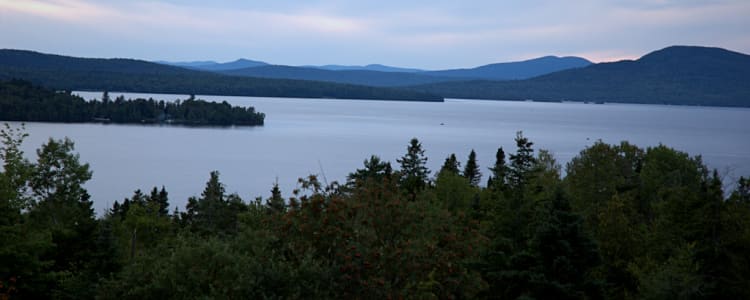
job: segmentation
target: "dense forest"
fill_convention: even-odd
[[[530,99],[544,101],[578,101],[715,106],[750,107],[750,55],[730,51],[718,48],[673,46],[647,54],[637,60],[595,64],[584,68],[570,69],[525,80],[497,81],[480,80],[472,81],[432,83],[413,87],[418,91],[434,93],[449,98],[514,100]]]
[[[575,57],[556,57],[548,56],[525,61],[484,65],[476,68],[431,71],[402,69],[396,72],[378,71],[365,69],[333,70],[317,67],[299,67],[279,65],[255,65],[251,67],[230,69],[219,72],[229,75],[254,77],[311,80],[388,87],[400,87],[441,82],[475,80],[481,79],[490,80],[500,80],[525,79],[567,69],[587,66],[592,63],[584,59]],[[206,65],[205,68],[211,68],[216,65]]]
[[[222,74],[236,76],[289,79],[310,80],[351,84],[386,87],[395,87],[424,84],[438,82],[462,80],[451,77],[429,75],[422,72],[386,72],[366,70],[329,70],[312,67],[302,67],[271,65],[259,66],[221,71]],[[471,77],[465,77],[463,80],[471,79]]]
[[[55,55],[19,50],[0,49],[0,80],[23,79],[56,90],[102,90],[131,92],[244,96],[353,99],[428,101],[443,101],[443,98],[432,94],[405,89],[375,87],[327,82],[284,79],[258,78],[231,76],[204,71],[193,70],[132,59],[103,59],[81,58]]]
[[[186,207],[171,208],[166,187],[138,190],[97,218],[84,184],[93,177],[89,167],[75,152],[73,140],[50,140],[37,149],[37,161],[28,161],[21,149],[25,130],[6,126],[0,133],[0,278],[0,298],[29,299],[184,299],[351,298],[607,299],[750,299],[750,181],[742,177],[731,192],[723,191],[725,183],[698,158],[663,145],[644,149],[625,142],[613,145],[598,142],[584,149],[562,169],[550,152],[535,149],[529,139],[518,132],[514,151],[498,148],[493,166],[479,167],[473,150],[462,165],[456,155],[449,155],[440,170],[427,170],[423,146],[415,137],[395,166],[372,155],[342,183],[323,184],[314,174],[300,179],[296,191],[281,191],[275,184],[266,198],[246,199],[226,193],[218,172],[211,172],[200,196],[189,199]]]
[[[0,81],[0,120],[9,121],[64,122],[89,122],[159,124],[175,124],[195,126],[208,125],[222,126],[239,125],[263,125],[265,114],[255,111],[254,107],[246,107],[232,106],[226,102],[219,103],[197,100],[192,97],[183,101],[169,102],[146,99],[125,100],[122,95],[112,100],[105,91],[101,100],[87,101],[68,92],[58,92],[33,85],[29,82],[20,80],[13,80],[5,82]]]

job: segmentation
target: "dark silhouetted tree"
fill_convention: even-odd
[[[496,153],[496,158],[495,163],[493,167],[489,168],[492,173],[488,180],[488,187],[497,190],[503,190],[506,188],[508,171],[508,167],[506,161],[505,153],[502,147],[499,147]]]
[[[519,131],[516,135],[515,141],[517,146],[517,150],[515,154],[510,154],[510,160],[511,164],[508,176],[508,181],[512,188],[518,191],[522,190],[527,180],[535,160],[533,147],[533,142],[531,142]]]
[[[389,179],[392,175],[392,168],[390,162],[382,161],[377,155],[372,155],[369,159],[364,161],[364,169],[358,169],[354,172],[349,174],[347,178],[348,185],[363,185],[369,181],[379,183],[385,179]]]
[[[268,199],[266,204],[271,211],[275,213],[282,213],[286,211],[286,204],[281,194],[281,191],[279,187],[278,182],[275,182],[271,190],[271,197]]]
[[[451,154],[448,158],[446,158],[444,163],[440,170],[440,173],[444,172],[448,172],[455,175],[460,175],[460,162],[458,162],[456,157],[455,154]]]
[[[401,158],[397,160],[401,167],[400,173],[401,177],[401,186],[407,193],[412,201],[416,198],[417,193],[425,188],[427,184],[428,176],[430,172],[426,166],[427,158],[424,154],[421,143],[419,142],[417,138],[412,138],[408,147],[407,148],[407,153]]]
[[[471,185],[476,187],[480,184],[482,174],[481,174],[479,166],[476,157],[476,152],[472,149],[468,157],[468,159],[462,176],[466,177]]]

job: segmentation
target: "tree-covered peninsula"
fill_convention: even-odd
[[[112,100],[105,91],[101,100],[87,101],[69,92],[59,92],[33,85],[29,82],[20,80],[0,81],[0,120],[9,121],[58,122],[72,123],[77,122],[96,122],[130,124],[174,124],[194,126],[256,126],[263,125],[265,116],[251,107],[232,106],[226,102],[217,103],[191,98],[182,101],[168,102],[151,99],[134,99],[126,100],[122,95]]]
[[[227,193],[218,172],[211,172],[200,196],[188,199],[186,207],[170,208],[167,187],[136,191],[127,199],[91,199],[84,186],[93,176],[89,166],[76,155],[71,139],[50,140],[38,149],[36,161],[27,160],[21,148],[26,133],[6,125],[0,137],[0,299],[487,299],[750,299],[750,180],[741,178],[730,192],[716,171],[710,171],[699,158],[662,145],[644,149],[625,142],[612,145],[598,142],[584,149],[565,166],[566,173],[549,152],[532,148],[534,144],[519,132],[514,152],[498,148],[493,166],[480,168],[472,151],[463,167],[456,155],[449,155],[440,171],[429,171],[421,143],[413,138],[396,166],[373,155],[343,183],[324,184],[315,175],[299,179],[299,188],[291,193],[272,186],[268,197],[249,200]],[[110,201],[114,206],[97,219],[92,208],[93,201]]]

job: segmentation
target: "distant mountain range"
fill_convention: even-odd
[[[433,83],[411,87],[415,90],[432,93],[451,98],[523,100],[530,99],[544,101],[580,101],[695,105],[732,106],[750,106],[750,56],[748,55],[719,48],[688,46],[673,46],[647,54],[637,60],[626,60],[617,62],[594,64],[587,67],[565,70],[525,80],[503,81],[489,81],[485,80]]]
[[[0,79],[23,79],[50,88],[61,90],[86,90],[159,93],[251,96],[321,98],[362,99],[432,101],[442,101],[441,97],[426,93],[403,89],[373,87],[324,82],[283,79],[253,78],[233,76],[131,59],[107,59],[81,58],[48,54],[22,50],[1,49],[0,54]],[[241,60],[233,63],[237,65],[247,64],[248,61]]]
[[[392,72],[407,72],[411,73],[420,72],[424,71],[424,70],[412,68],[407,68],[388,66],[380,64],[370,64],[365,66],[357,66],[335,65],[311,66],[302,66],[306,67],[322,69],[335,71],[350,70],[365,70],[369,71]]]
[[[272,65],[263,66],[223,71],[219,73],[230,75],[239,76],[268,78],[308,80],[353,84],[386,87],[406,86],[448,81],[465,80],[471,79],[470,77],[462,78],[447,77],[426,75],[422,73],[396,72],[388,72],[364,70],[330,70],[315,68]]]
[[[158,61],[158,63],[181,67],[198,70],[211,71],[222,71],[240,69],[253,67],[264,66],[268,65],[267,63],[260,61],[251,60],[245,59],[239,59],[234,61],[225,63],[219,63],[212,61],[204,61],[182,62],[174,62]]]
[[[526,79],[563,70],[579,68],[585,67],[593,63],[581,57],[568,57],[546,56],[539,58],[517,62],[499,63],[491,64],[469,69],[456,69],[426,72],[421,74],[444,77],[467,78],[493,80],[511,80]]]
[[[525,61],[493,64],[467,69],[426,71],[376,65],[301,67],[272,65],[262,62],[243,59],[227,63],[204,61],[162,64],[130,59],[97,59],[68,57],[20,50],[0,50],[0,79],[19,78],[58,89],[103,90],[117,91],[286,97],[380,99],[438,101],[444,97],[455,98],[511,100],[609,102],[750,107],[750,56],[719,48],[688,46],[672,46],[645,55],[639,59],[593,64],[582,58],[549,56]]]
[[[376,64],[361,66],[328,65],[322,66],[299,66],[271,65],[263,62],[241,59],[233,62],[220,64],[213,62],[183,62],[177,63],[159,62],[172,65],[221,73],[236,76],[323,81],[373,86],[392,87],[406,86],[449,81],[456,81],[477,79],[498,80],[524,79],[567,69],[584,67],[592,64],[588,60],[577,57],[562,57],[548,56],[535,59],[517,62],[491,64],[474,68],[431,71],[416,69],[395,67]]]

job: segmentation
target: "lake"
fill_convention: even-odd
[[[485,182],[497,148],[501,146],[509,153],[515,151],[514,136],[520,130],[534,143],[534,149],[549,149],[562,165],[597,140],[615,144],[625,139],[641,147],[663,144],[696,155],[701,154],[708,165],[719,170],[727,183],[750,174],[750,108],[732,108],[618,104],[553,103],[468,100],[447,100],[443,103],[207,96],[196,96],[202,99],[228,102],[235,105],[249,105],[266,114],[265,127],[197,128],[169,126],[27,123],[26,130],[30,135],[24,146],[27,156],[35,160],[34,150],[49,138],[71,137],[82,161],[90,164],[94,174],[87,186],[99,215],[116,201],[131,196],[134,190],[165,186],[169,194],[170,203],[183,211],[188,197],[200,195],[211,170],[218,170],[228,193],[237,193],[247,201],[259,196],[269,198],[272,185],[277,179],[285,198],[295,188],[297,178],[312,174],[321,174],[325,180],[344,182],[347,174],[362,166],[363,161],[374,153],[397,167],[396,159],[404,154],[410,138],[416,137],[422,142],[433,175],[447,156],[454,152],[463,164],[471,149],[475,149]],[[145,97],[167,100],[186,99],[186,95],[126,94],[126,98]],[[87,99],[100,98],[101,93],[76,92]],[[113,98],[122,93],[109,93]]]

